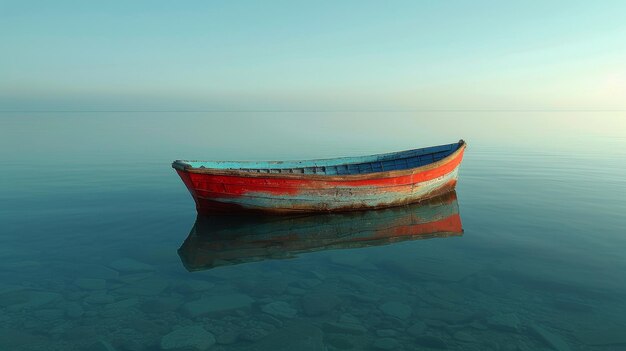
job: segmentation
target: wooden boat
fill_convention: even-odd
[[[449,191],[455,187],[459,168],[466,145],[461,139],[458,143],[370,156],[301,161],[246,162],[212,161],[190,161],[176,160],[172,165],[182,179],[195,201],[198,213],[209,213],[239,210],[288,213],[299,212],[330,212],[391,207],[421,201]]]
[[[463,234],[462,225],[455,191],[415,204],[377,210],[319,214],[308,214],[277,216],[206,216],[198,215],[196,221],[187,238],[181,246],[178,253],[184,266],[190,271],[196,271],[231,265],[274,259],[294,258],[300,254],[332,249],[358,248],[384,245],[402,241],[459,236]]]

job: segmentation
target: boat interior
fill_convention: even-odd
[[[463,140],[456,143],[397,152],[359,157],[348,157],[328,159],[295,161],[242,161],[238,162],[228,161],[184,161],[178,160],[173,163],[173,168],[184,169],[205,169],[236,170],[255,173],[302,174],[337,175],[347,175],[364,174],[409,169],[424,166],[438,161],[453,153],[463,145]]]

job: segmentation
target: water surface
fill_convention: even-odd
[[[1,154],[4,168],[0,178],[0,350],[167,350],[181,340],[214,350],[433,350],[626,350],[626,200],[625,159],[622,115],[574,116],[598,121],[586,129],[567,125],[568,116],[531,113],[481,117],[474,114],[348,114],[120,113],[20,113],[0,115]],[[463,235],[435,236],[426,240],[402,240],[364,245],[338,245],[296,252],[274,248],[264,258],[192,269],[181,253],[196,222],[193,201],[169,164],[174,159],[285,159],[359,155],[453,142],[462,137],[470,144],[461,168],[455,203],[462,222]],[[279,226],[279,230],[303,228],[309,246],[319,244],[331,227],[341,233],[364,233],[380,223],[380,214],[337,219],[323,218]],[[250,235],[272,233],[271,225],[254,223],[246,228]],[[228,221],[219,224],[223,235],[231,228]],[[407,213],[392,212],[391,218],[403,217]]]

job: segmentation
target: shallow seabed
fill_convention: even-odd
[[[193,349],[231,350],[626,350],[626,185],[624,139],[606,139],[588,147],[572,140],[572,149],[555,147],[547,141],[508,148],[507,141],[465,137],[469,144],[457,187],[458,205],[464,231],[463,235],[345,249],[324,250],[290,256],[277,249],[273,256],[260,261],[189,272],[177,252],[192,230],[196,217],[191,198],[168,163],[200,145],[187,142],[184,149],[173,150],[172,135],[136,120],[113,126],[92,116],[54,116],[1,116],[7,145],[3,145],[4,170],[0,178],[0,350],[110,350],[124,351]],[[241,158],[250,144],[238,152],[210,149],[211,156]],[[307,156],[333,156],[326,148],[319,154],[309,145]],[[70,126],[94,135],[62,133]],[[168,152],[157,147],[165,142]],[[353,227],[369,225],[355,221]]]

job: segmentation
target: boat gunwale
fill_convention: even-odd
[[[172,164],[172,167],[182,172],[221,176],[227,176],[251,178],[299,179],[331,181],[362,180],[384,178],[390,178],[410,175],[438,168],[450,162],[465,150],[467,143],[460,139],[458,149],[449,155],[442,159],[429,164],[418,167],[406,169],[360,174],[337,175],[280,173],[259,173],[233,169],[199,168],[187,167],[179,168]]]

